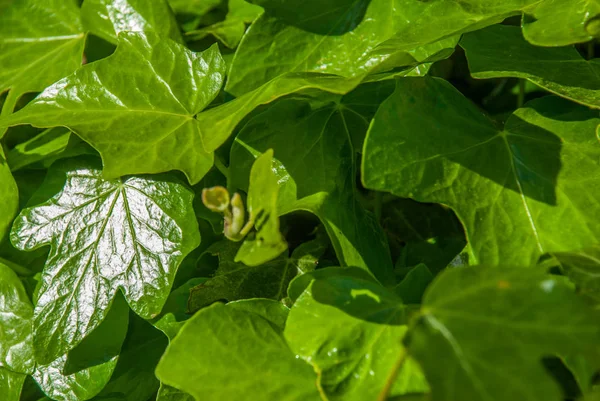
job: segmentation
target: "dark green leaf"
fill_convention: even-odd
[[[600,148],[593,131],[600,121],[597,112],[556,97],[547,97],[529,103],[509,117],[502,132],[461,94],[443,80],[430,78],[403,78],[397,81],[396,92],[382,104],[371,126],[365,145],[363,163],[363,181],[366,187],[391,192],[399,196],[414,198],[419,201],[444,203],[454,209],[465,228],[471,256],[470,263],[531,265],[545,252],[558,252],[590,246],[600,241],[600,220],[594,217],[600,215]]]
[[[201,53],[194,53],[168,39],[161,39],[154,33],[125,33],[119,34],[119,45],[114,55],[83,67],[75,73],[51,86],[23,109],[5,119],[0,125],[29,124],[41,127],[62,125],[68,127],[97,149],[103,158],[105,176],[110,179],[126,174],[165,172],[174,169],[182,170],[192,183],[199,181],[212,165],[213,156],[202,149],[198,123],[194,116],[211,102],[219,91],[223,78],[224,64],[216,46]]]
[[[49,178],[40,190],[42,194],[53,195],[52,187],[61,182],[65,184],[61,192],[43,204],[22,211],[14,224],[11,239],[16,248],[28,250],[51,244],[51,251],[44,270],[43,280],[34,316],[36,356],[39,362],[46,363],[72,348],[102,321],[113,298],[119,288],[134,311],[147,319],[159,313],[167,297],[178,266],[186,255],[200,242],[192,207],[192,192],[180,183],[159,180],[155,178],[134,177],[109,181],[102,179],[100,170],[93,164],[81,161],[69,161],[51,170]]]
[[[600,303],[600,245],[596,245],[585,249],[566,252],[553,253],[552,256],[559,266],[562,272],[570,278],[577,286],[580,293],[584,296],[596,303]]]
[[[574,47],[546,48],[532,45],[523,38],[521,31],[518,27],[495,25],[482,30],[470,33],[464,36],[460,42],[466,53],[469,64],[469,68],[473,77],[479,78],[517,77],[526,79],[547,90],[561,96],[592,107],[600,108],[600,60],[593,59],[588,61],[582,58]]]
[[[346,109],[343,97],[339,104],[332,103],[324,107],[313,109],[307,102],[296,100],[287,100],[278,103],[251,120],[238,135],[231,151],[231,162],[230,177],[232,186],[245,189],[249,168],[257,154],[273,148],[276,156],[274,169],[280,184],[278,213],[284,214],[299,210],[309,211],[320,218],[328,233],[340,263],[345,266],[358,266],[368,270],[384,283],[392,280],[392,271],[389,250],[382,230],[371,214],[362,208],[357,198],[354,181],[355,177],[354,154],[345,116],[352,111]]]
[[[432,400],[448,401],[481,400],[547,400],[558,401],[563,399],[558,385],[545,370],[541,362],[543,357],[559,354],[584,355],[593,365],[598,366],[600,331],[597,313],[592,311],[573,291],[562,277],[548,275],[539,269],[470,267],[446,270],[434,282],[426,294],[420,317],[412,328],[406,342],[410,353],[419,361],[431,386]]]
[[[402,299],[405,304],[420,304],[422,300],[422,297],[428,285],[430,284],[434,277],[425,264],[419,264],[409,271],[405,278],[394,288],[394,292]]]
[[[404,306],[399,298],[376,283],[352,277],[335,276],[322,279],[316,279],[295,302],[285,327],[285,337],[293,351],[313,366],[318,375],[318,386],[322,388],[328,400],[375,400],[382,389],[399,354],[404,351],[401,340],[407,330]],[[427,385],[419,368],[412,360],[403,366],[390,395],[427,391]]]
[[[7,6],[0,6],[0,93],[10,89],[2,109],[2,115],[12,112],[17,101],[24,93],[41,91],[47,86],[71,73],[81,65],[85,36],[80,20],[79,11],[74,0],[20,0],[9,2]],[[4,130],[0,130],[1,137]]]
[[[244,399],[251,395],[252,399],[257,401],[284,400],[312,400],[316,401],[320,399],[315,380],[315,374],[310,366],[294,356],[282,336],[282,328],[272,322],[284,320],[288,310],[275,301],[269,301],[278,307],[269,308],[271,315],[267,318],[263,317],[264,300],[239,301],[250,305],[244,308],[236,307],[232,304],[225,305],[218,303],[202,310],[189,320],[167,349],[156,370],[157,377],[163,382],[190,393],[197,399],[206,400],[229,400]],[[257,305],[258,313],[253,311],[253,304]],[[232,370],[232,362],[236,368]]]

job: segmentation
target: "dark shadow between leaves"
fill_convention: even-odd
[[[342,35],[355,29],[363,20],[367,9],[371,0],[307,0],[297,4],[294,2],[283,2],[275,0],[253,0],[252,3],[262,6],[265,10],[266,15],[277,19],[287,24],[309,32],[321,35],[334,36]]]

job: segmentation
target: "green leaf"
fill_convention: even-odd
[[[600,2],[596,0],[546,0],[540,2],[523,17],[523,30],[525,37],[529,42],[541,46],[562,46],[577,43],[584,42],[599,36],[600,32],[598,21],[600,14]]]
[[[593,312],[581,298],[577,297],[563,278],[545,274],[540,269],[471,267],[447,269],[431,285],[425,297],[421,315],[409,332],[406,342],[409,352],[421,365],[430,384],[432,401],[477,400],[563,400],[560,388],[547,372],[541,362],[542,358],[558,354],[584,355],[597,367],[600,333],[597,313]]]
[[[167,385],[161,384],[160,388],[157,395],[156,401],[195,401],[195,398],[193,396],[175,388]]]
[[[362,76],[348,78],[329,74],[323,74],[316,72],[290,72],[280,75],[256,88],[250,89],[233,100],[222,105],[200,113],[197,118],[201,128],[202,138],[204,146],[207,151],[213,151],[224,143],[239,123],[258,106],[269,103],[281,97],[292,94],[311,96],[321,95],[320,91],[324,91],[339,95],[345,94],[356,88],[366,78]],[[430,45],[425,48],[412,50],[411,57],[402,62],[407,64],[392,71],[394,75],[402,76],[416,73],[423,64],[445,58],[450,54],[458,41],[458,37],[452,37]],[[370,76],[373,80],[377,80],[387,73]],[[395,67],[393,62],[388,69]],[[232,82],[229,76],[228,85]],[[253,81],[242,81],[247,84]],[[270,46],[268,43],[260,46]],[[251,80],[256,79],[250,76]]]
[[[425,264],[419,264],[412,269],[411,269],[403,280],[394,288],[394,292],[402,299],[405,304],[421,304],[423,295],[428,285],[430,284],[434,277]]]
[[[24,382],[27,376],[25,374],[17,373],[7,369],[0,367],[0,393],[3,397],[3,401],[19,401]]]
[[[596,245],[585,249],[554,253],[551,255],[558,265],[563,273],[571,279],[577,286],[580,293],[581,294],[595,303],[600,303],[600,245]]]
[[[213,244],[206,252],[219,257],[219,266],[213,277],[198,285],[190,290],[188,307],[190,311],[194,312],[219,300],[233,301],[251,298],[266,298],[277,300],[285,298],[288,285],[293,278],[306,271],[306,266],[311,260],[314,269],[315,263],[325,250],[318,242],[302,247],[297,247],[291,255],[282,255],[263,264],[250,266],[240,262],[236,262],[234,258],[239,252],[240,245],[229,241],[223,241]]]
[[[103,159],[105,178],[114,178],[125,174],[154,173],[177,169],[183,171],[192,183],[199,181],[212,165],[214,157],[202,149],[198,123],[194,116],[211,102],[219,91],[223,80],[224,64],[216,45],[201,53],[194,53],[168,39],[162,39],[152,33],[143,34],[123,32],[119,36],[119,45],[115,53],[109,57],[84,66],[72,75],[49,87],[23,109],[1,121],[0,125],[31,124],[39,127],[66,126],[99,151]]]
[[[318,385],[326,395],[328,400],[375,400],[385,385],[389,372],[404,349],[401,340],[407,330],[404,306],[399,298],[376,283],[352,277],[337,276],[315,280],[295,302],[285,326],[285,337],[294,352],[313,366],[318,376]],[[412,360],[404,364],[392,389],[391,395],[427,391],[427,385],[417,365]]]
[[[470,250],[470,263],[529,265],[536,263],[539,256],[546,252],[558,252],[590,246],[600,241],[600,221],[594,217],[600,215],[600,168],[600,148],[593,131],[600,121],[596,112],[556,97],[546,97],[529,103],[510,116],[502,132],[472,104],[445,81],[432,78],[404,78],[397,81],[396,92],[381,105],[372,123],[365,145],[362,170],[364,186],[372,189],[389,191],[398,196],[414,198],[419,201],[444,203],[454,209],[465,228]]]
[[[255,161],[250,172],[248,195],[248,205],[249,219],[253,222],[256,229],[255,238],[248,238],[243,242],[236,255],[234,261],[243,263],[249,266],[257,266],[274,259],[287,249],[287,244],[279,230],[279,219],[277,211],[277,201],[279,189],[278,178],[273,171],[273,150],[267,150],[264,154],[258,157]]]
[[[230,186],[245,189],[247,185],[246,179],[250,166],[258,155],[270,148],[275,149],[275,170],[280,186],[278,210],[281,215],[299,210],[309,211],[319,217],[326,229],[340,262],[344,266],[357,266],[368,270],[384,283],[392,280],[392,270],[389,250],[382,230],[372,215],[361,206],[357,198],[354,181],[355,177],[354,152],[352,148],[346,115],[355,113],[351,104],[346,105],[343,98],[337,103],[331,103],[323,107],[313,109],[307,102],[298,100],[286,100],[279,102],[247,123],[237,137],[231,149]],[[353,128],[364,129],[361,125],[353,124]]]
[[[4,238],[14,217],[18,211],[19,197],[18,189],[6,159],[1,144],[0,147],[0,228],[0,240],[1,242]]]
[[[167,349],[156,370],[157,377],[163,382],[187,392],[195,397],[206,401],[244,399],[251,395],[254,400],[320,400],[319,394],[315,383],[315,375],[310,366],[294,356],[283,338],[282,329],[277,323],[285,320],[288,310],[276,301],[251,300],[225,305],[218,303],[202,310],[189,320]],[[266,301],[272,306],[265,309]],[[231,369],[234,362],[236,369]],[[264,316],[266,309],[268,316]],[[247,305],[242,307],[236,305]]]
[[[0,6],[0,93],[10,90],[2,109],[2,115],[11,114],[18,99],[27,92],[39,92],[49,85],[71,73],[81,66],[85,37],[80,21],[79,10],[74,0],[20,0],[10,2],[4,6]]]
[[[18,276],[6,264],[0,263],[0,371],[9,370],[15,373],[33,373],[35,362],[33,355],[33,334],[32,325],[33,307]],[[6,372],[5,375],[11,380],[17,377]]]
[[[600,108],[600,60],[594,59],[587,61],[581,57],[575,47],[553,48],[547,48],[530,45],[523,37],[519,27],[496,25],[482,30],[470,33],[462,37],[460,44],[465,50],[471,74],[474,78],[486,78],[515,77],[527,79],[539,86],[555,94],[591,107]]]
[[[151,1],[139,0],[85,0],[81,8],[82,23],[87,30],[111,43],[118,44],[117,36],[121,32],[140,32],[155,31],[160,37],[170,38],[177,42],[183,42],[174,16],[166,0],[155,0]]]
[[[119,288],[134,311],[144,318],[150,318],[159,313],[167,297],[178,266],[186,255],[199,244],[199,235],[192,207],[192,191],[176,181],[161,181],[157,178],[132,177],[110,181],[101,178],[101,171],[92,163],[74,160],[51,169],[48,180],[40,189],[41,194],[53,194],[57,184],[64,183],[62,191],[43,204],[23,210],[13,225],[11,240],[18,249],[29,250],[47,245],[51,246],[34,315],[36,357],[40,363],[47,363],[75,346],[102,321],[111,302]]]
[[[208,35],[212,35],[224,44],[228,48],[233,49],[237,47],[246,30],[246,25],[254,21],[262,12],[262,8],[258,6],[248,3],[243,0],[228,0],[228,10],[224,20],[200,29],[188,32],[186,35],[190,40],[198,40],[202,39]]]
[[[117,363],[123,342],[127,333],[129,310],[126,303],[120,295],[114,301],[105,319],[79,344],[67,354],[60,357],[48,364],[39,364],[32,376],[46,395],[56,400],[76,401],[90,399],[101,391],[109,381]]]
[[[154,370],[167,345],[167,340],[161,332],[155,329],[146,321],[132,314],[129,332],[121,351],[118,362],[113,373],[110,381],[94,400],[101,401],[115,401],[119,400],[136,401],[147,401],[158,391],[159,383],[154,374]]]
[[[305,273],[293,279],[288,286],[288,297],[294,302],[298,299],[314,280],[319,279],[327,280],[330,277],[335,277],[340,276],[359,279],[361,281],[369,281],[373,283],[377,283],[375,279],[368,273],[362,269],[354,267],[327,267]]]

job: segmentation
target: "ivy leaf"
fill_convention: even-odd
[[[535,264],[543,253],[565,251],[587,247],[600,241],[600,221],[594,217],[600,215],[600,148],[593,132],[600,121],[595,111],[556,97],[547,97],[531,102],[514,113],[507,121],[503,130],[499,130],[477,108],[446,82],[432,78],[404,78],[397,81],[396,92],[381,105],[373,121],[365,144],[362,170],[364,186],[425,202],[443,203],[454,209],[465,228],[470,250],[470,263],[525,265]]]
[[[307,270],[307,266],[312,260],[312,269],[316,267],[316,262],[326,249],[322,244],[322,240],[318,239],[306,243],[295,249],[291,256],[282,255],[261,265],[253,265],[249,266],[243,263],[236,262],[234,256],[239,253],[240,245],[229,241],[223,241],[213,244],[206,252],[219,257],[219,266],[213,277],[191,289],[189,293],[188,308],[192,313],[219,300],[233,301],[251,298],[264,298],[279,300],[285,298],[288,285],[293,278]]]
[[[287,244],[279,230],[279,218],[277,212],[277,199],[279,190],[278,179],[272,170],[273,158],[273,151],[270,149],[256,159],[250,172],[248,195],[248,205],[249,219],[253,222],[256,229],[255,238],[247,238],[240,247],[234,261],[243,263],[249,266],[258,266],[275,258],[287,249]]]
[[[3,396],[4,401],[19,401],[21,396],[23,385],[27,376],[25,374],[17,373],[2,367],[0,367],[0,392]]]
[[[11,114],[18,99],[27,92],[39,92],[49,85],[71,73],[81,66],[85,37],[80,21],[79,10],[74,0],[19,0],[0,7],[0,93],[10,90],[2,108],[2,115]],[[0,137],[4,132],[0,131]]]
[[[599,351],[600,329],[598,317],[561,277],[548,275],[538,269],[472,267],[448,269],[440,274],[426,293],[421,315],[405,340],[410,354],[420,363],[431,386],[431,399],[435,401],[482,400],[547,400],[558,401],[563,399],[559,386],[544,369],[542,358],[558,354],[583,355],[597,366]]]
[[[183,259],[199,242],[199,235],[192,207],[192,191],[176,181],[160,181],[156,178],[133,177],[109,181],[102,179],[100,170],[96,164],[79,161],[70,161],[50,170],[49,178],[39,191],[44,194],[51,193],[57,182],[65,182],[62,191],[43,204],[23,210],[13,225],[11,240],[16,248],[30,250],[47,245],[52,246],[46,263],[34,315],[36,357],[39,362],[48,363],[75,346],[102,321],[112,300],[119,288],[134,311],[144,318],[150,318],[160,311],[168,295],[177,268]]]
[[[567,252],[558,252],[551,255],[558,265],[562,272],[567,276],[576,284],[581,295],[589,299],[595,303],[600,303],[600,245],[596,245],[585,249],[574,250]]]
[[[82,6],[81,13],[83,26],[92,33],[114,44],[118,43],[117,37],[120,32],[140,32],[155,31],[160,37],[170,38],[179,43],[183,43],[177,22],[166,0],[155,0],[151,1],[137,0],[86,0]]]
[[[100,392],[108,383],[120,357],[121,348],[127,332],[129,310],[126,303],[121,296],[117,296],[114,301],[105,319],[79,344],[68,353],[47,364],[38,364],[34,373],[33,377],[45,394],[55,400],[64,401],[76,401],[90,399]]]
[[[84,66],[72,75],[49,87],[23,109],[5,119],[0,125],[29,124],[40,127],[66,126],[99,151],[103,159],[105,178],[113,178],[127,174],[164,172],[174,169],[182,170],[192,183],[199,181],[212,165],[214,156],[202,150],[199,128],[194,116],[211,102],[220,90],[225,66],[216,45],[201,53],[195,53],[168,39],[162,39],[153,33],[138,33],[124,32],[119,35],[119,45],[115,53],[109,57]]]
[[[33,349],[33,338],[32,325],[33,307],[18,276],[6,264],[0,263],[0,370],[7,370],[16,373],[32,374],[35,364]],[[7,372],[4,377],[11,376]]]
[[[358,123],[346,125],[352,121],[344,118],[353,112],[351,104],[345,105],[343,97],[339,104],[333,103],[313,109],[305,100],[286,100],[279,102],[248,122],[238,135],[231,149],[230,185],[236,188],[247,188],[248,171],[256,156],[268,149],[274,149],[276,156],[274,169],[280,183],[278,211],[281,215],[298,210],[308,211],[319,217],[326,229],[340,262],[344,266],[357,266],[366,269],[383,282],[393,281],[390,254],[382,230],[371,214],[363,208],[356,197],[354,157],[349,130],[366,128]],[[364,99],[365,103],[377,103],[380,99]]]
[[[287,309],[277,301],[259,300],[250,300],[232,303],[225,305],[218,303],[201,310],[188,321],[174,340],[170,344],[157,367],[156,375],[162,382],[185,391],[195,397],[206,401],[244,399],[250,394],[257,401],[281,399],[292,400],[320,400],[315,381],[315,374],[310,366],[294,356],[283,338],[283,324],[287,315]],[[231,361],[235,361],[236,368],[231,370]]]
[[[212,35],[220,41],[226,46],[231,49],[236,49],[246,30],[246,24],[252,23],[263,11],[261,7],[248,3],[243,0],[228,0],[228,10],[224,20],[208,26],[188,32],[186,35],[191,40],[200,40],[208,35]]]
[[[0,214],[0,240],[1,242],[4,238],[14,217],[18,211],[19,197],[18,189],[3,151],[2,146],[0,146],[0,210],[2,211]]]
[[[484,78],[515,77],[527,79],[541,87],[560,96],[591,107],[600,108],[600,61],[596,59],[586,60],[582,58],[574,47],[554,48],[546,48],[532,45],[524,39],[519,28],[505,25],[496,25],[464,35],[460,43],[465,50],[471,74],[474,78]]]
[[[405,352],[401,340],[407,330],[405,310],[401,300],[377,283],[352,277],[336,276],[314,280],[293,305],[285,329],[285,337],[293,352],[312,365],[318,374],[318,386],[322,388],[328,400],[359,400],[376,399],[386,383],[388,376],[400,353]],[[429,390],[422,373],[414,361],[409,361],[402,368],[390,394],[394,396],[412,392],[424,392]]]
[[[600,33],[599,19],[600,15],[600,3],[596,0],[548,0],[540,2],[523,17],[523,33],[528,41],[539,46],[562,46],[577,43],[585,42],[592,39]]]

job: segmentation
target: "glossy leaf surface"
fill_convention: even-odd
[[[22,110],[1,121],[0,125],[29,124],[42,127],[61,125],[68,127],[97,149],[103,158],[105,176],[111,178],[126,174],[163,172],[175,169],[183,171],[192,182],[197,182],[212,166],[212,155],[202,149],[198,123],[193,116],[209,104],[218,93],[223,79],[224,63],[216,47],[212,47],[202,53],[194,53],[168,39],[162,39],[151,33],[122,33],[119,37],[119,45],[114,55],[85,66],[72,75],[52,85]]]
[[[153,31],[162,37],[172,39],[178,42],[182,42],[179,28],[166,0],[154,0],[150,1],[138,0],[85,0],[82,6],[82,22],[86,29],[98,36],[114,44],[118,44],[117,35],[121,32],[142,32]]]
[[[461,46],[465,49],[471,73],[475,78],[517,77],[527,79],[539,86],[562,97],[596,108],[600,108],[600,61],[596,59],[586,60],[582,58],[574,47],[554,48],[546,48],[532,45],[524,39],[519,28],[501,25],[496,25],[465,35],[461,41]]]
[[[464,225],[472,258],[470,263],[531,265],[544,253],[577,249],[596,244],[600,238],[600,226],[594,216],[600,214],[600,146],[593,132],[600,121],[595,111],[555,97],[548,97],[531,102],[510,116],[502,132],[454,88],[441,80],[429,78],[405,78],[397,81],[396,92],[382,104],[374,120],[365,143],[362,171],[364,186],[427,202],[441,202],[453,208]]]
[[[52,361],[78,343],[102,321],[113,298],[120,287],[133,311],[148,319],[159,312],[167,297],[177,268],[186,254],[199,243],[199,234],[192,213],[192,192],[180,183],[137,177],[108,181],[101,178],[101,171],[93,164],[82,162],[71,162],[55,169],[39,192],[53,194],[52,188],[57,182],[65,187],[45,203],[22,211],[13,227],[11,239],[16,248],[29,250],[48,245],[52,247],[45,268],[34,316],[36,354],[38,361]]]
[[[355,171],[354,156],[349,129],[345,124],[346,111],[343,106],[335,104],[313,109],[307,102],[290,100],[281,102],[251,120],[238,135],[231,151],[231,183],[234,187],[245,188],[248,168],[256,156],[270,148],[275,149],[275,170],[280,184],[279,201],[281,206],[278,210],[283,214],[298,210],[310,211],[319,217],[326,229],[341,264],[347,266],[358,266],[369,270],[381,281],[391,280],[391,261],[382,231],[370,213],[362,208],[356,196],[353,179]],[[351,128],[363,129],[363,125],[357,124]]]
[[[19,401],[20,399],[22,389],[26,376],[26,374],[16,373],[0,366],[0,392],[3,396],[5,401]]]
[[[0,5],[0,93],[10,90],[2,110],[2,115],[11,113],[18,99],[25,93],[41,91],[47,86],[71,73],[81,65],[85,36],[80,19],[79,10],[74,0],[49,0],[41,2],[37,0],[19,0]]]
[[[469,399],[488,400],[563,400],[559,386],[547,372],[541,362],[543,357],[558,354],[580,354],[597,364],[600,329],[597,324],[597,315],[575,294],[563,278],[545,274],[537,269],[466,267],[448,270],[441,274],[429,289],[425,297],[421,316],[413,328],[406,342],[410,353],[419,361],[431,386],[432,400],[456,401]],[[498,374],[504,379],[498,381]]]
[[[399,354],[405,351],[400,341],[406,332],[406,315],[402,301],[376,283],[342,276],[315,280],[295,302],[285,327],[285,336],[292,350],[313,366],[319,377],[318,382],[329,400],[356,400],[377,399]],[[427,391],[427,385],[418,367],[413,361],[409,361],[402,368],[390,394],[394,396],[406,393]]]
[[[157,368],[157,377],[163,382],[186,391],[198,399],[207,400],[242,399],[251,393],[256,401],[267,400],[320,400],[315,381],[315,375],[311,367],[303,361],[295,357],[284,340],[282,324],[287,314],[287,309],[275,301],[251,300],[225,305],[218,303],[202,310],[189,320],[169,346]],[[236,370],[230,369],[232,360],[236,360]],[[218,333],[228,333],[224,337]],[[256,374],[259,366],[261,374]],[[266,309],[264,302],[269,302]]]
[[[18,210],[19,196],[17,186],[12,174],[4,153],[0,145],[0,241],[4,238],[8,231],[14,217]]]

